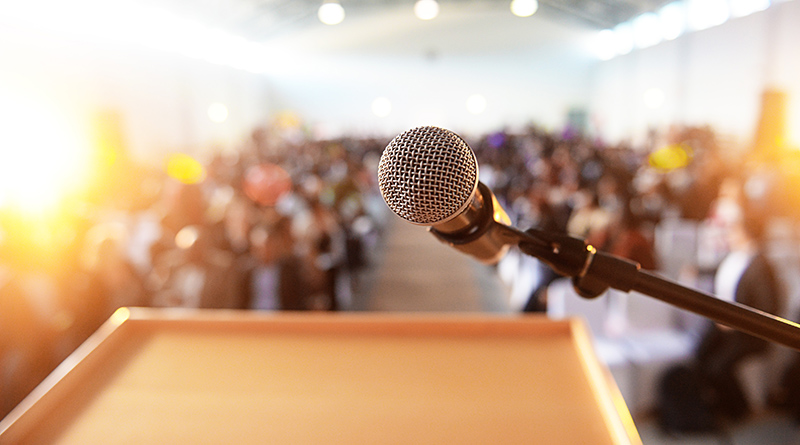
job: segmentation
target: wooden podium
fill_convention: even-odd
[[[169,443],[262,444],[266,443],[421,444],[461,443],[614,444],[641,443],[626,406],[606,369],[596,360],[586,328],[580,320],[552,321],[538,317],[507,317],[476,315],[300,314],[196,310],[121,309],[0,423],[0,443],[135,444]]]

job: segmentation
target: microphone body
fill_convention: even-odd
[[[497,223],[505,225],[510,225],[510,219],[488,187],[478,182],[473,198],[467,208],[452,219],[444,223],[432,225],[429,230],[434,235],[441,241],[460,251],[473,257],[486,264],[496,264],[507,252],[510,246],[507,242],[507,238],[499,231]]]
[[[389,208],[400,217],[414,224],[429,226],[429,231],[441,241],[487,264],[497,263],[508,251],[509,245],[499,232],[497,223],[507,226],[511,223],[492,191],[478,180],[478,164],[474,153],[464,140],[451,131],[435,127],[417,127],[395,137],[385,149],[380,159],[378,179],[380,191]]]

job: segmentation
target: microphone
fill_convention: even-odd
[[[684,286],[641,269],[638,263],[598,251],[583,240],[564,234],[546,232],[533,228],[523,232],[510,226],[510,220],[489,188],[479,181],[477,160],[474,153],[463,139],[451,131],[436,127],[416,127],[395,137],[384,150],[379,163],[378,181],[381,193],[389,208],[400,217],[414,224],[426,226],[441,241],[487,264],[494,264],[502,258],[511,245],[517,245],[522,252],[540,259],[564,276],[571,277],[575,291],[584,298],[596,298],[611,287],[625,292],[636,291],[758,337],[800,350],[800,324],[733,302],[729,302]]]
[[[390,209],[401,218],[416,225],[430,226],[428,230],[441,241],[469,255],[486,264],[495,264],[505,255],[510,246],[508,240],[499,228],[510,225],[510,220],[489,188],[478,180],[478,163],[474,152],[462,138],[449,130],[432,126],[422,126],[405,131],[394,138],[386,147],[379,161],[378,181],[380,192]]]

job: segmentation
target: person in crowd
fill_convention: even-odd
[[[343,290],[340,286],[342,276],[346,262],[346,235],[339,222],[337,217],[331,208],[317,199],[311,198],[309,203],[310,207],[310,219],[304,234],[304,241],[308,249],[308,259],[310,263],[310,281],[313,285],[312,297],[314,309],[338,311],[344,299],[350,295],[342,295],[350,290]]]
[[[173,236],[185,227],[190,226],[198,226],[205,224],[205,216],[208,203],[206,197],[204,196],[202,186],[198,184],[187,184],[172,180],[168,180],[165,185],[164,198],[162,205],[162,226]]]
[[[522,217],[524,229],[533,228],[552,233],[565,233],[569,216],[569,209],[563,205],[552,204],[548,198],[546,187],[543,183],[536,182],[526,195],[526,210]],[[529,269],[525,271],[519,270],[518,274],[528,273],[534,275],[536,279],[526,303],[523,308],[523,312],[547,312],[546,291],[548,285],[561,276],[549,266],[535,258],[531,258],[521,266]]]
[[[123,228],[115,224],[96,225],[88,234],[82,257],[81,279],[72,293],[76,295],[70,299],[75,320],[74,324],[79,336],[79,342],[84,340],[109,318],[114,311],[121,307],[149,306],[150,302],[142,278],[123,250],[125,246],[126,234]]]
[[[293,233],[291,218],[280,215],[276,220],[268,225],[261,225],[254,228],[251,234],[254,264],[248,271],[246,280],[247,308],[257,310],[270,310],[303,311],[312,309],[307,278],[305,274],[309,268],[297,251],[296,238]]]
[[[576,196],[577,200],[576,205],[569,218],[567,225],[567,231],[569,235],[584,239],[589,243],[602,250],[606,245],[608,240],[608,231],[612,216],[611,212],[601,206],[597,195],[592,189],[582,189]]]
[[[637,215],[626,204],[612,219],[609,230],[609,253],[627,259],[638,262],[643,269],[652,271],[657,269],[656,253],[651,238],[644,231],[642,219]]]
[[[153,305],[164,307],[210,308],[238,308],[242,307],[240,276],[236,271],[233,255],[229,252],[218,248],[210,242],[211,238],[207,228],[200,226],[187,226],[179,231],[175,238],[175,247],[161,255],[154,267],[154,273],[151,280],[157,290],[153,296]]]
[[[56,350],[62,328],[55,303],[57,296],[52,281],[47,277],[42,277],[27,271],[8,271],[0,269],[0,419],[11,410],[53,370],[58,363]]]
[[[772,314],[779,314],[784,304],[782,287],[775,270],[765,254],[763,246],[764,222],[759,216],[741,210],[730,222],[726,229],[729,251],[719,266],[715,278],[715,294],[722,299],[739,303]],[[748,359],[764,355],[771,346],[767,341],[711,322],[702,337],[695,353],[696,366],[702,382],[708,390],[710,407],[715,414],[732,419],[741,419],[749,412],[748,402],[737,375],[738,366]]]

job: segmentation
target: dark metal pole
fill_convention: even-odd
[[[598,252],[583,240],[562,234],[555,234],[533,229],[524,232],[507,227],[500,230],[507,241],[516,243],[522,252],[539,258],[561,274],[572,278],[575,289],[583,298],[595,298],[611,288],[627,292],[632,290],[708,318],[719,323],[781,345],[800,351],[800,324],[782,318],[735,302],[729,302],[708,294],[686,287],[647,271],[641,270],[638,263],[606,253]]]
[[[692,289],[684,287],[648,272],[639,270],[639,278],[632,289],[636,291],[703,316],[725,325],[767,340],[800,350],[800,325],[768,313],[734,302],[728,302]]]

